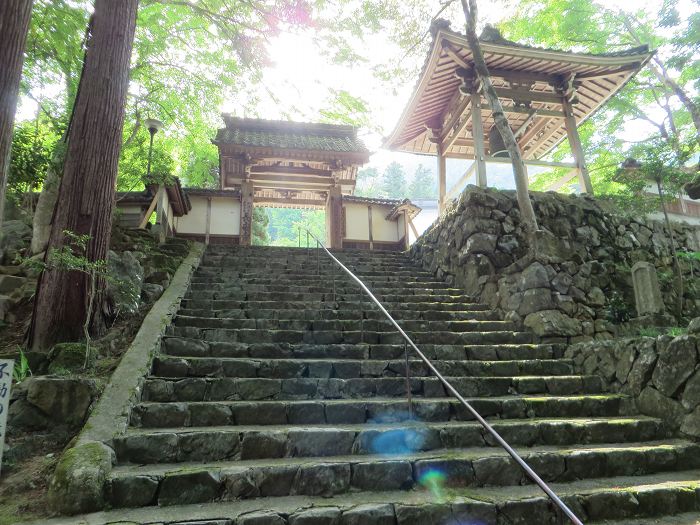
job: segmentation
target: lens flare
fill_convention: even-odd
[[[439,502],[443,502],[445,495],[445,484],[447,477],[443,472],[436,469],[429,469],[421,473],[418,480],[419,484],[429,490],[432,495]]]

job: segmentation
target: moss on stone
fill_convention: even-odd
[[[66,372],[77,372],[94,367],[96,359],[96,353],[93,347],[88,352],[85,343],[59,343],[53,347],[49,355],[50,362],[48,370],[50,374],[56,374],[65,375]],[[86,353],[88,354],[86,360]]]
[[[66,450],[57,464],[49,489],[49,503],[54,511],[64,514],[73,514],[96,511],[104,508],[104,484],[113,463],[114,453],[111,449],[102,443],[96,442],[89,442]]]

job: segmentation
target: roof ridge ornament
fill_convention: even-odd
[[[440,30],[450,30],[451,22],[448,20],[441,18],[436,18],[431,21],[429,31],[432,37],[435,38],[437,34]]]

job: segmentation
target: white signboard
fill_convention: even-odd
[[[5,441],[7,415],[9,408],[11,383],[12,383],[14,360],[0,359],[0,468],[2,464],[2,458]]]

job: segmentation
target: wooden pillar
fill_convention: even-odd
[[[158,236],[158,240],[160,244],[164,243],[167,237],[168,223],[166,200],[166,189],[164,185],[160,185],[157,192],[156,203],[156,231]]]
[[[438,156],[437,155],[438,165],[438,184],[439,206],[439,213],[442,214],[445,208],[446,190],[446,159],[441,144],[437,144]]]
[[[212,198],[207,196],[206,226],[205,233],[205,244],[208,245],[210,241],[211,221],[211,216]]]
[[[368,206],[368,235],[370,251],[374,249],[373,238],[372,216],[372,206]]]
[[[403,211],[404,233],[404,247],[403,245],[404,250],[408,250],[409,248],[409,228],[408,224],[409,218],[408,211],[404,209]]]
[[[326,237],[330,245],[330,249],[342,249],[343,236],[342,233],[342,194],[340,186],[332,186],[329,191],[326,203],[326,227],[327,225]]]
[[[593,189],[588,170],[585,162],[585,158],[579,134],[578,135],[577,124],[573,111],[572,103],[568,99],[566,95],[562,96],[563,105],[563,109],[565,116],[565,122],[568,139],[577,167],[578,175],[581,191],[593,195]]]
[[[254,187],[252,181],[243,181],[241,184],[241,195],[240,218],[240,244],[244,246],[250,246],[252,243],[252,228],[254,204]]]
[[[485,158],[484,135],[482,114],[481,101],[481,96],[476,87],[472,87],[471,100],[472,124],[472,133],[474,142],[475,154],[476,182],[479,187],[485,188],[487,185],[487,180]]]

